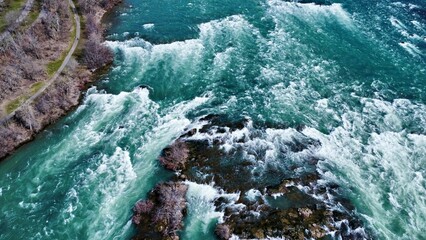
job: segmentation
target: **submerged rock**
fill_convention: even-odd
[[[137,202],[134,207],[134,215],[132,220],[138,229],[138,234],[132,239],[179,239],[178,232],[183,228],[183,219],[186,212],[186,202],[185,197],[188,187],[184,184],[180,182],[168,182],[166,183],[159,184],[150,192],[148,200]]]
[[[257,200],[247,199],[247,194],[242,193],[240,198],[236,204],[243,204],[245,208],[220,208],[226,204],[215,203],[218,207],[218,211],[223,211],[225,215],[222,224],[218,225],[215,232],[220,239],[227,239],[223,233],[223,225],[228,229],[228,236],[235,235],[242,239],[264,239],[270,237],[277,237],[287,239],[321,239],[334,233],[344,239],[369,239],[362,228],[361,222],[354,217],[349,211],[332,209],[326,202],[315,199],[308,192],[302,191],[293,185],[298,185],[304,188],[310,188],[307,186],[302,186],[298,184],[307,183],[305,179],[292,179],[288,180],[284,180],[282,184],[264,189]],[[316,185],[316,182],[311,182],[312,185]],[[313,176],[310,180],[315,181]]]

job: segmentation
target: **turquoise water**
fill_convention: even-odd
[[[116,54],[113,69],[88,91],[81,106],[0,164],[0,239],[127,239],[135,233],[131,222],[132,206],[158,182],[171,176],[157,164],[156,158],[163,148],[182,134],[185,129],[199,124],[199,117],[212,113],[223,114],[233,119],[248,117],[253,124],[244,130],[265,129],[264,136],[245,146],[248,156],[261,148],[268,150],[255,171],[260,174],[267,168],[283,169],[288,164],[279,157],[280,144],[288,137],[298,137],[293,129],[305,126],[302,132],[305,136],[319,140],[321,145],[309,152],[322,160],[316,166],[324,181],[341,185],[340,194],[350,199],[354,205],[356,215],[364,221],[366,229],[377,239],[425,239],[426,207],[426,3],[422,1],[337,1],[329,5],[302,4],[277,0],[175,0],[128,0],[108,20],[111,24],[106,43]],[[223,193],[211,186],[188,182],[189,211],[182,239],[214,239],[212,229],[223,214],[214,210],[213,200],[219,196],[236,197],[234,193]],[[139,89],[138,85],[148,85],[153,89]]]

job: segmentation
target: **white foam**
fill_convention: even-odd
[[[257,129],[253,127],[253,122],[249,118],[243,128],[231,130],[230,128],[226,127],[219,129],[215,127],[211,128],[208,132],[204,133],[198,132],[185,139],[192,140],[207,140],[211,145],[219,143],[219,148],[223,151],[228,153],[237,150],[243,159],[251,163],[251,170],[253,178],[265,176],[263,174],[268,174],[268,170],[273,169],[276,171],[283,172],[289,171],[288,166],[291,165],[301,166],[295,171],[302,171],[307,159],[311,159],[315,154],[316,145],[307,145],[306,148],[299,151],[292,151],[289,146],[298,141],[303,142],[307,140],[305,136],[296,130],[291,128],[285,129],[275,129],[271,128],[263,129]]]
[[[351,16],[348,12],[344,10],[341,4],[335,3],[328,5],[319,5],[312,3],[304,3],[290,2],[275,0],[268,0],[268,4],[270,8],[269,11],[275,16],[287,17],[291,16],[296,17],[303,21],[308,21],[313,24],[321,23],[330,19],[334,19],[344,26],[348,28],[353,28],[354,26],[353,21]]]
[[[402,47],[408,52],[412,55],[414,56],[418,56],[422,55],[422,53],[420,49],[415,45],[409,42],[402,42],[398,44]]]
[[[224,52],[220,52],[216,53],[214,60],[213,60],[215,68],[219,71],[224,70],[225,70],[230,63],[231,57],[231,56],[236,49],[231,47],[229,48],[227,48]]]
[[[376,229],[383,239],[408,238],[414,234],[421,234],[421,229],[426,221],[426,202],[424,197],[426,193],[424,176],[420,170],[425,161],[418,159],[426,159],[426,135],[408,134],[401,128],[407,117],[413,122],[413,117],[420,122],[425,122],[426,116],[423,110],[425,105],[416,105],[405,99],[396,99],[392,103],[376,99],[370,99],[362,98],[361,102],[365,108],[359,112],[347,111],[342,117],[343,122],[341,127],[337,127],[329,134],[324,134],[313,128],[304,128],[303,133],[308,136],[320,140],[321,146],[317,152],[324,161],[319,162],[318,167],[323,179],[337,183],[345,189],[347,194],[352,195],[358,210],[372,228]],[[395,234],[390,226],[396,220],[401,207],[409,214],[405,220],[410,224],[400,225],[407,234],[400,236]],[[357,192],[352,192],[348,189],[357,189]],[[373,131],[369,129],[374,124]],[[393,208],[385,207],[390,204]]]
[[[228,194],[213,187],[213,183],[209,185],[193,183],[195,182],[186,181],[185,184],[189,186],[186,196],[188,203],[188,222],[185,233],[189,239],[200,235],[200,233],[205,235],[209,233],[209,226],[213,221],[217,221],[222,222],[224,214],[223,212],[216,212],[214,202],[217,198],[222,197],[228,199],[231,203],[231,204],[238,200],[239,196],[239,193],[232,194]]]
[[[130,157],[129,152],[117,147],[114,153],[110,156],[104,155],[101,160],[96,170],[95,170],[85,178],[85,184],[92,187],[95,182],[96,184],[95,190],[92,194],[100,196],[97,200],[97,215],[91,215],[91,226],[88,232],[91,239],[98,239],[113,234],[113,230],[117,220],[112,213],[114,213],[118,201],[120,201],[123,194],[127,188],[136,178],[136,173],[134,172]]]
[[[415,9],[419,9],[420,7],[420,6],[415,4],[409,3],[408,5],[410,10]]]
[[[406,7],[407,5],[407,4],[400,2],[392,2],[391,5],[399,7]]]
[[[246,197],[249,201],[253,201],[252,202],[257,200],[257,198],[262,196],[261,192],[259,190],[255,189],[250,189],[250,190],[246,192]]]
[[[144,24],[142,25],[145,30],[152,30],[155,26],[155,24],[151,23],[146,23],[148,24]]]
[[[149,69],[155,69],[159,63],[166,59],[168,65],[165,71],[170,71],[170,73],[180,77],[182,81],[190,81],[190,74],[196,71],[202,59],[204,46],[200,40],[188,40],[181,42],[175,42],[168,44],[153,45],[139,38],[134,38],[123,42],[113,41],[107,41],[106,44],[116,51],[119,51],[123,53],[125,66],[126,67],[125,71],[131,71],[135,68],[139,70],[137,74],[135,74],[133,79],[137,81],[142,78]],[[170,61],[170,59],[177,59],[180,61]],[[189,76],[185,78],[185,74]]]
[[[423,25],[419,22],[415,20],[412,20],[411,22],[416,28],[420,30],[424,30]]]
[[[284,193],[275,193],[270,195],[275,199],[279,198],[280,197],[284,196]]]

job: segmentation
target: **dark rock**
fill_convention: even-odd
[[[215,230],[215,233],[218,238],[222,240],[226,240],[231,238],[231,231],[228,225],[224,224],[218,224]]]
[[[148,85],[139,85],[139,88],[142,89],[148,89],[149,91],[153,91],[153,88]]]
[[[224,115],[211,114],[199,119],[202,121],[207,121],[210,123],[206,125],[199,131],[203,133],[207,132],[213,127],[219,128],[218,132],[223,132],[224,130],[222,129],[227,128],[231,130],[243,129],[248,121],[249,120],[248,118],[236,119],[231,119]]]

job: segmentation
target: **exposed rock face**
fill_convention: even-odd
[[[137,225],[139,232],[133,239],[179,239],[178,232],[183,226],[183,218],[186,212],[186,204],[185,195],[188,188],[185,184],[178,182],[166,182],[168,183],[158,184],[150,194],[148,200],[136,203],[134,209],[133,223]]]

